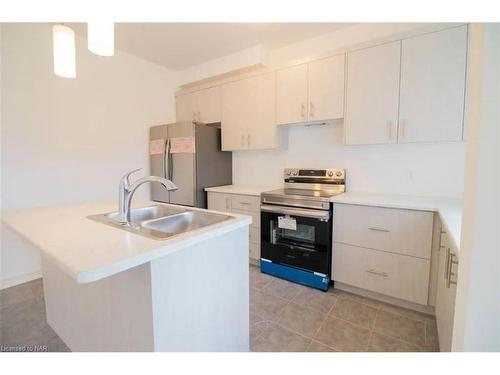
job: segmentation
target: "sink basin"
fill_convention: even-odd
[[[141,227],[152,230],[156,232],[160,232],[172,235],[186,232],[221,222],[231,218],[230,216],[219,214],[209,213],[197,211],[190,211],[177,214],[163,218],[154,220],[146,221],[141,224]]]
[[[131,209],[131,220],[129,224],[124,224],[118,221],[118,212],[114,212],[88,216],[89,219],[127,231],[145,236],[146,237],[160,240],[168,238],[181,233],[185,233],[200,228],[219,223],[232,218],[231,216],[200,211],[196,211],[183,208],[164,205],[155,205],[146,207]]]
[[[156,206],[151,206],[132,209],[130,210],[131,221],[136,223],[148,220],[160,218],[181,213],[186,211],[186,209],[176,207],[172,207],[163,205],[154,205]],[[118,221],[119,212],[112,212],[105,215],[108,219]]]

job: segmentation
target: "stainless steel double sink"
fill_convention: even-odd
[[[163,240],[178,234],[185,233],[201,228],[216,224],[232,218],[231,216],[195,210],[191,210],[179,207],[164,205],[155,205],[139,208],[131,209],[130,214],[130,224],[124,224],[118,221],[118,212],[113,212],[88,216],[89,219],[127,231],[141,235],[152,239]]]

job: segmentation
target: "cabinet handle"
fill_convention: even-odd
[[[312,102],[310,102],[310,107],[309,114],[311,118],[314,117],[314,106]]]
[[[390,230],[382,228],[372,227],[368,227],[369,230],[381,232],[390,232]]]
[[[229,210],[230,208],[230,201],[229,197],[226,197],[226,210],[230,211]]]
[[[447,288],[450,288],[451,283],[452,284],[456,284],[457,282],[456,280],[454,281],[451,280],[451,277],[457,275],[451,271],[454,264],[456,265],[459,263],[453,259],[456,257],[448,248],[449,252],[448,255],[448,259],[447,266],[448,264],[447,284]]]
[[[389,277],[388,273],[380,271],[377,271],[373,269],[370,269],[366,270],[366,272],[374,275],[385,277]]]
[[[301,117],[304,118],[305,116],[305,111],[306,109],[304,104],[301,104]]]
[[[241,147],[244,148],[245,142],[245,135],[241,135]]]
[[[406,125],[404,120],[400,120],[399,125],[399,134],[401,138],[405,138],[406,134]]]
[[[196,121],[201,122],[201,112],[197,112],[197,118],[198,120]]]
[[[392,128],[392,121],[389,121],[387,125],[388,129],[388,135],[389,139],[393,139]]]
[[[250,134],[248,134],[247,137],[247,148],[250,148],[250,142],[251,144],[250,139]]]

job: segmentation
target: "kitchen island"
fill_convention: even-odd
[[[161,240],[146,237],[88,219],[92,215],[116,211],[115,202],[98,203],[35,208],[7,212],[2,215],[2,222],[40,249],[42,257],[42,271],[48,323],[72,351],[249,351],[249,294],[248,262],[250,217],[234,214],[229,219],[219,223],[196,229]],[[146,202],[133,207],[159,204]],[[189,207],[193,211],[206,211]]]

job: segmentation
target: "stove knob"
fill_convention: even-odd
[[[292,173],[293,176],[297,176],[298,175],[298,171],[296,170],[295,169]]]
[[[342,172],[341,171],[337,171],[336,174],[337,177],[341,177],[342,176]]]
[[[285,169],[285,174],[286,176],[290,176],[291,174],[291,172],[288,168],[286,171]]]
[[[333,175],[333,171],[329,170],[331,171],[328,171],[327,175],[329,176],[327,177],[332,177]]]

